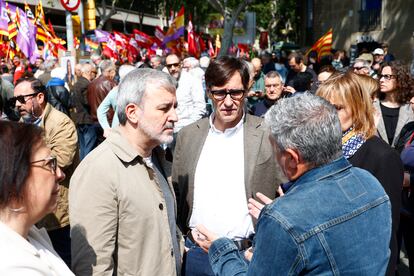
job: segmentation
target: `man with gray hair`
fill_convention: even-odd
[[[270,139],[278,162],[290,183],[285,195],[266,206],[260,213],[253,249],[245,256],[249,259],[253,256],[249,265],[242,258],[233,242],[225,238],[219,238],[201,225],[197,226],[199,233],[197,241],[202,248],[209,251],[210,262],[216,275],[265,275],[385,275],[390,253],[388,247],[391,234],[391,212],[389,199],[379,182],[367,171],[353,167],[342,155],[342,133],[336,109],[325,100],[309,93],[298,96],[279,100],[266,114],[265,120],[271,131]]]
[[[164,152],[159,145],[172,142],[174,125],[177,120],[176,110],[175,81],[166,73],[152,69],[135,69],[126,75],[120,84],[117,105],[120,126],[112,130],[108,138],[85,158],[77,168],[72,178],[69,195],[72,245],[72,270],[77,275],[179,275],[181,263],[181,252],[180,247],[181,235],[176,226],[175,208],[175,198],[172,186],[167,180],[170,174],[170,166],[164,158]]]

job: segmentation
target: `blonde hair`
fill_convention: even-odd
[[[361,87],[361,81],[355,73],[351,72],[344,73],[346,74],[339,73],[335,73],[325,82],[320,86],[316,92],[317,95],[328,100],[335,99],[341,101],[344,106],[350,107],[352,116],[353,128],[356,132],[362,134],[367,139],[373,136],[376,131],[373,114],[374,113],[374,109],[371,98],[367,90]]]
[[[356,79],[361,87],[363,92],[368,93],[369,97],[370,95],[371,100],[375,100],[376,96],[377,98],[377,93],[379,92],[380,86],[378,81],[371,77],[366,75],[362,75],[356,74]]]

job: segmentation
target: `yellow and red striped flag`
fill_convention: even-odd
[[[16,13],[16,16],[13,21],[12,16],[12,15],[9,7],[7,1],[6,3],[6,7],[8,18],[8,32],[9,40],[11,40],[16,36],[17,36],[18,29],[17,24],[16,24],[19,18],[18,18]]]
[[[307,55],[312,51],[316,51],[318,56],[318,59],[325,55],[331,54],[332,44],[332,40],[333,32],[332,28],[320,38],[318,40],[309,50],[306,55]]]

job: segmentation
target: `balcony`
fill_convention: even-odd
[[[380,27],[381,23],[381,10],[379,9],[373,9],[369,10],[360,10],[359,13],[359,31],[362,32],[373,31]]]

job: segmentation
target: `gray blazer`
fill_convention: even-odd
[[[246,202],[251,197],[255,197],[256,192],[260,192],[271,198],[275,198],[277,189],[283,180],[280,168],[277,164],[268,137],[268,133],[262,124],[262,119],[251,115],[245,115],[244,124],[244,157],[245,161],[244,170],[245,178]],[[209,118],[204,118],[182,129],[178,134],[174,155],[172,173],[172,179],[177,200],[178,218],[178,224],[184,234],[188,232],[188,223],[191,216],[193,203],[194,183],[194,176],[199,157],[210,128],[209,122]],[[216,168],[212,165],[211,168],[211,173],[218,169],[225,170],[225,168]],[[238,173],[236,172],[227,172],[230,173]],[[214,199],[211,200],[213,205]],[[214,160],[210,162],[213,164]]]
[[[405,104],[400,107],[398,120],[393,141],[391,144],[392,147],[394,147],[398,140],[401,131],[404,125],[408,123],[409,122],[414,121],[414,113],[411,108],[409,104]],[[378,136],[383,139],[386,143],[389,143],[387,137],[385,126],[379,100],[375,100],[373,104],[376,110],[380,115],[379,117],[379,121],[377,125],[377,136]]]

